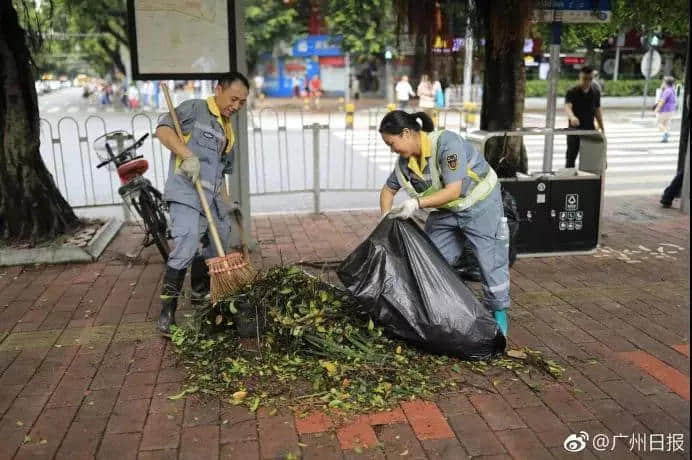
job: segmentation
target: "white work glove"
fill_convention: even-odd
[[[199,159],[195,156],[191,156],[184,159],[179,168],[182,173],[194,184],[196,183],[199,178],[200,172],[200,164]]]
[[[412,198],[405,201],[400,205],[393,208],[388,215],[389,218],[395,218],[408,219],[412,217],[415,212],[419,209],[419,202],[417,198]]]

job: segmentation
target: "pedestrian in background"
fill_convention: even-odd
[[[660,200],[660,203],[663,208],[671,208],[675,198],[679,198],[681,196],[683,181],[684,179],[685,161],[682,161],[679,169],[670,184],[665,189]],[[683,103],[685,110],[689,111],[690,107],[690,96],[689,93]],[[689,139],[688,141],[688,152],[689,150]]]
[[[444,108],[445,104],[444,99],[443,87],[439,79],[435,76],[433,84],[433,91],[434,95],[435,107],[439,109]]]
[[[573,128],[583,130],[591,130],[595,129],[594,118],[597,121],[600,129],[603,134],[605,133],[600,105],[600,91],[592,84],[593,80],[593,69],[589,66],[585,66],[580,70],[579,77],[579,84],[568,91],[566,95],[564,108],[568,118],[569,128]],[[574,168],[579,151],[580,145],[580,137],[575,135],[567,136],[566,168]]]
[[[322,84],[319,77],[316,73],[310,81],[308,86],[309,94],[313,102],[316,109],[319,109],[320,102],[320,98],[322,93]]]
[[[395,86],[395,91],[397,99],[398,107],[400,110],[404,110],[407,107],[410,97],[415,96],[413,89],[408,80],[408,75],[402,75],[399,81]]]
[[[421,80],[416,91],[419,98],[419,108],[429,114],[430,110],[434,107],[434,92],[433,85],[430,80],[428,74],[423,74]]]
[[[674,87],[675,79],[670,76],[666,76],[662,84],[662,90],[660,98],[654,107],[654,111],[657,117],[659,130],[663,133],[661,142],[665,143],[668,142],[669,136],[670,121],[677,108],[677,101]]]

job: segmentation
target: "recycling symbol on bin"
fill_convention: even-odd
[[[578,209],[578,194],[567,194],[566,197],[566,202],[565,209],[569,211],[573,211]]]

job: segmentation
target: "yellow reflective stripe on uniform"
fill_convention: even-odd
[[[510,288],[510,282],[509,280],[505,282],[498,285],[492,286],[488,286],[488,290],[493,293],[502,292]]]
[[[475,182],[480,182],[481,180],[477,173],[474,172],[471,168],[467,168],[467,175]]]

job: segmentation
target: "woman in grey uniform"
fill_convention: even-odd
[[[510,285],[507,241],[501,239],[503,210],[500,189],[495,172],[477,150],[457,134],[449,131],[433,131],[434,125],[429,116],[422,112],[411,114],[397,110],[386,115],[381,122],[379,131],[384,141],[399,158],[393,171],[380,193],[380,208],[383,215],[388,213],[388,217],[408,219],[420,208],[433,208],[426,222],[425,231],[448,262],[453,265],[461,255],[464,242],[468,241],[479,263],[481,274],[485,305],[493,314],[502,332],[506,337],[508,329],[507,309],[510,303],[509,289]],[[393,197],[401,187],[411,198],[392,209]]]

